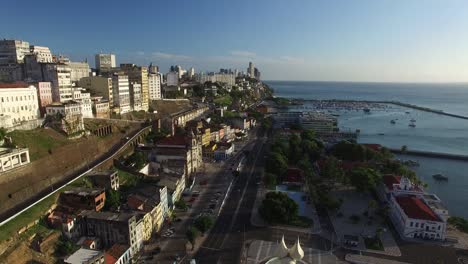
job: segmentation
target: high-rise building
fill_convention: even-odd
[[[89,77],[85,77],[80,79],[79,84],[79,86],[84,88],[90,91],[92,96],[100,96],[106,100],[108,100],[111,108],[114,104],[113,99],[113,91],[112,78],[108,77],[98,76],[91,76]]]
[[[30,49],[31,54],[33,54],[37,56],[37,62],[42,63],[52,63],[53,61],[53,57],[51,52],[49,48],[48,47],[40,46],[36,46],[32,45],[31,44]]]
[[[142,84],[141,85],[141,100],[142,106],[141,110],[147,111],[149,107],[149,89],[148,72],[148,68],[146,67],[137,66],[134,64],[120,64],[120,70],[124,72],[128,76],[129,82]]]
[[[126,113],[131,111],[130,101],[129,80],[128,76],[123,74],[115,73],[112,78],[113,94],[113,98],[114,108],[117,112],[121,114]]]
[[[56,63],[50,64],[44,64],[43,71],[43,80],[46,81],[51,82],[52,86],[52,94],[54,102],[66,102],[72,99],[72,91],[71,74],[71,70],[70,66],[66,64]]]
[[[149,73],[148,77],[149,87],[149,96],[150,100],[156,100],[161,99],[161,90],[162,74],[158,73]]]
[[[194,78],[195,74],[195,69],[192,67],[191,67],[188,74],[189,78],[192,78],[190,79]]]
[[[29,42],[18,40],[9,40],[3,39],[5,40],[0,40],[0,65],[4,65],[13,64],[23,63],[24,56],[30,53],[30,47]]]
[[[260,80],[261,75],[260,71],[256,68],[254,68],[254,78],[258,80]]]
[[[41,116],[44,116],[46,112],[46,108],[45,107],[53,102],[52,97],[52,92],[51,83],[49,82],[34,82],[36,83],[32,83],[37,89],[38,103]]]
[[[166,78],[166,82],[167,86],[178,86],[179,82],[179,74],[177,72],[173,71],[167,73]]]
[[[252,62],[249,62],[249,66],[247,70],[247,71],[249,75],[249,77],[254,78],[255,74],[255,71],[254,66]]]
[[[130,101],[131,107],[133,110],[134,111],[141,111],[142,109],[142,95],[141,90],[142,92],[141,85],[141,84],[135,82],[131,82],[133,83],[130,83]]]
[[[71,80],[72,82],[76,82],[80,80],[81,78],[88,77],[90,74],[90,68],[88,63],[86,62],[69,62],[68,65],[70,66],[71,72]]]
[[[116,58],[114,54],[96,54],[95,57],[95,67],[101,72],[109,72],[111,69],[116,67]]]

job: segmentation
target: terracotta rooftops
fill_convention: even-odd
[[[408,217],[410,218],[424,220],[441,222],[440,218],[435,214],[429,206],[424,203],[421,199],[416,196],[412,195],[406,196],[399,196],[395,197],[396,201],[403,210]]]
[[[159,141],[156,145],[187,145],[188,143],[188,141],[186,137],[184,136],[170,136],[172,137],[167,137]]]
[[[399,184],[401,179],[401,176],[391,175],[384,175],[382,179],[384,184],[385,184],[388,190],[393,190],[393,185],[395,184]]]
[[[30,85],[24,82],[16,82],[14,83],[0,83],[0,88],[26,88],[30,86]]]

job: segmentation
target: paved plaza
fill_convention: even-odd
[[[359,193],[352,189],[333,191],[333,195],[344,202],[337,213],[330,213],[331,220],[340,242],[343,247],[351,249],[393,256],[401,256],[401,253],[396,242],[388,228],[381,217],[374,213],[370,212],[373,218],[372,220],[367,217],[363,213],[370,210],[368,207],[369,201],[373,198],[367,193]],[[379,227],[385,229],[381,236],[381,240],[384,247],[384,251],[367,249],[364,242],[364,237],[374,236],[376,231]],[[344,244],[344,235],[358,236],[359,241],[358,245],[354,247],[349,247]],[[360,220],[354,223],[350,218],[353,215],[359,216]],[[337,215],[341,212],[341,216]]]
[[[274,242],[259,240],[253,240],[250,244],[247,255],[247,264],[258,264],[263,263],[268,259],[272,257],[278,244]],[[304,258],[302,259],[302,263],[315,264],[325,264],[330,263],[337,264],[346,263],[339,260],[332,253],[328,251],[323,251],[311,248],[301,247],[304,251]],[[291,248],[292,244],[291,244],[286,245]]]

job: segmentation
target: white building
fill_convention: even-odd
[[[189,78],[193,78],[195,75],[195,70],[192,66],[188,72],[188,76]]]
[[[64,260],[64,263],[71,264],[100,264],[105,263],[105,257],[103,252],[96,250],[87,249],[83,248],[81,248],[75,252]]]
[[[36,87],[28,85],[24,83],[13,83],[11,84],[0,84],[0,127],[10,128],[20,124],[21,122],[26,121],[37,120],[40,116],[40,114]]]
[[[80,103],[81,109],[81,113],[84,119],[85,118],[93,118],[92,103],[90,95],[90,93],[87,93],[83,92],[81,88],[74,88],[73,93],[73,100],[79,103]]]
[[[331,115],[325,113],[317,112],[303,112],[299,118],[299,122],[304,129],[312,129],[318,133],[332,133],[338,131],[337,124],[337,118]]]
[[[37,46],[31,45],[30,47],[30,51],[31,53],[36,55],[37,57],[37,62],[42,63],[52,63],[53,61],[53,57],[51,52],[49,48],[44,46]]]
[[[96,54],[95,57],[95,68],[102,72],[107,72],[116,67],[116,58],[114,54]]]
[[[389,205],[391,219],[396,229],[402,237],[411,238],[418,238],[436,240],[444,240],[446,236],[446,230],[448,215],[448,211],[442,204],[440,200],[436,195],[425,193],[422,188],[413,184],[410,180],[405,177],[390,175],[383,176],[383,182],[378,188],[378,193],[380,198]]]
[[[67,134],[71,134],[79,132],[84,130],[83,115],[82,117],[81,110],[82,108],[80,103],[71,100],[65,103],[54,103],[46,107],[46,111],[47,115],[54,119],[53,125],[57,125],[57,129],[61,130]]]
[[[236,85],[235,84],[235,75],[232,73],[209,73],[207,74],[200,74],[199,77],[199,82],[203,84],[204,83],[209,81],[212,82],[217,82],[226,84],[230,86]]]
[[[22,166],[26,164],[30,163],[29,152],[28,148],[0,148],[0,173],[3,172]]]
[[[150,100],[157,100],[162,98],[161,95],[161,85],[162,75],[159,73],[151,73],[148,75],[149,87],[149,96]]]
[[[30,53],[30,47],[29,42],[18,40],[7,40],[3,39],[5,40],[0,40],[0,65],[15,64],[22,63],[25,55]]]
[[[168,73],[167,72],[166,79],[166,85],[169,86],[178,86],[179,82],[179,76],[177,72],[172,71]]]
[[[89,77],[90,73],[90,68],[88,63],[86,62],[69,62],[68,64],[71,70],[71,74],[70,77],[72,82],[76,82],[85,77]]]
[[[71,73],[71,69],[69,65],[65,64],[57,64],[45,64],[44,71],[44,81],[49,81],[52,85],[52,94],[54,102],[64,102],[72,100],[72,90]]]
[[[129,80],[127,75],[126,75],[117,74],[112,77],[113,94],[113,98],[114,106],[116,111],[121,114],[126,113],[131,111],[130,97],[130,93]]]

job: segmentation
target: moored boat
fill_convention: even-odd
[[[448,181],[448,177],[441,174],[435,174],[431,176],[436,180],[441,181]]]

